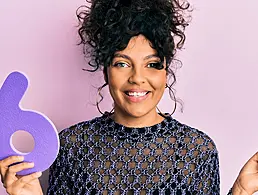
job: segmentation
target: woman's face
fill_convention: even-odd
[[[108,81],[110,93],[114,101],[115,110],[116,114],[120,114],[124,116],[137,117],[141,117],[150,114],[156,113],[156,106],[160,100],[164,92],[167,78],[166,79],[165,61],[162,65],[161,59],[157,55],[156,51],[150,46],[150,42],[142,35],[132,37],[127,46],[123,51],[116,52],[111,65],[107,68]]]

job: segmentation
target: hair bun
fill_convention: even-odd
[[[81,44],[91,46],[93,50],[88,50],[88,47],[84,47],[84,53],[87,54],[91,53],[92,61],[88,64],[96,70],[101,66],[107,67],[115,51],[125,49],[131,37],[143,34],[152,44],[154,49],[156,49],[159,56],[162,59],[166,58],[166,63],[171,63],[175,55],[177,50],[182,48],[185,41],[185,36],[184,31],[189,22],[188,18],[185,16],[185,12],[188,11],[190,6],[187,0],[87,0],[87,2],[92,4],[91,7],[85,6],[80,8],[87,8],[83,10],[77,10],[77,16],[79,20],[79,30],[78,30],[81,40]]]
[[[121,7],[121,5],[126,7],[130,7],[132,3],[132,0],[116,0],[115,3],[114,7],[116,7],[120,5]]]

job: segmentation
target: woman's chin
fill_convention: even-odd
[[[131,109],[133,110],[130,110],[126,113],[129,113],[127,115],[133,118],[140,118],[148,114],[149,112],[150,111],[139,109],[140,110],[135,109]]]

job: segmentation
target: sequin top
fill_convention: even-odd
[[[57,158],[50,168],[48,195],[62,195],[69,194],[73,195],[82,194],[113,194],[117,195],[122,194],[133,194],[137,195],[148,194],[168,194],[183,195],[198,194],[216,195],[220,194],[219,162],[217,149],[212,139],[204,133],[194,128],[181,123],[170,116],[166,117],[161,123],[152,126],[140,128],[129,128],[117,123],[106,114],[91,120],[77,124],[60,132],[60,150]]]

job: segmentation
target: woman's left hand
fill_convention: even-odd
[[[250,158],[241,170],[237,179],[236,180],[232,189],[233,195],[251,195],[257,191],[258,191],[258,152]]]

